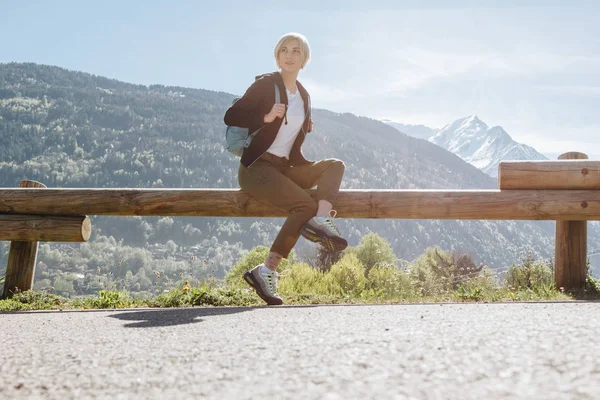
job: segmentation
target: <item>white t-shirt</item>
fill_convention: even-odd
[[[287,119],[287,125],[283,122],[274,141],[267,151],[268,152],[280,157],[285,157],[289,159],[290,152],[304,121],[305,116],[304,107],[304,103],[298,88],[294,94],[293,94],[286,88],[288,98]]]

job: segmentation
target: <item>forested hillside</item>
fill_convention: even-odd
[[[51,187],[103,187],[236,188],[238,160],[223,149],[224,127],[222,117],[235,95],[225,93],[177,87],[135,85],[41,64],[0,64],[0,187],[16,187],[21,179],[35,179]],[[220,277],[247,251],[258,245],[269,245],[283,220],[243,218],[188,218],[92,217],[93,237],[87,244],[41,244],[36,280],[38,285],[59,286],[72,293],[83,293],[111,282],[127,285],[130,290],[150,290],[164,281],[210,274]],[[314,132],[308,135],[303,153],[310,159],[336,157],[345,161],[347,168],[342,188],[496,188],[496,181],[451,153],[427,141],[406,136],[390,126],[372,119],[314,109]],[[398,258],[411,260],[429,246],[438,245],[444,249],[464,251],[493,268],[502,270],[518,259],[519,251],[530,250],[542,257],[552,256],[554,224],[550,222],[339,220],[339,227],[354,246],[364,234],[374,231],[390,242]],[[297,257],[310,258],[315,246],[301,239],[297,247]],[[8,243],[0,243],[0,269],[5,267]],[[594,229],[590,231],[590,239],[600,243]]]

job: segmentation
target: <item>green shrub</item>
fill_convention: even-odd
[[[31,305],[25,304],[20,302],[13,299],[6,299],[4,300],[0,300],[0,312],[8,312],[19,311],[30,310],[34,309]]]
[[[127,294],[123,292],[101,290],[98,293],[98,297],[90,298],[86,298],[82,300],[80,306],[84,308],[104,309],[123,308],[128,308],[133,306],[133,302]]]
[[[430,247],[425,252],[410,265],[409,272],[413,283],[419,292],[425,296],[446,294],[458,289],[463,284],[472,280],[483,279],[480,283],[486,286],[495,285],[495,280],[490,271],[486,269],[484,265],[477,266],[469,254],[458,252],[447,253],[436,247]]]
[[[358,246],[353,249],[351,249],[346,253],[354,253],[368,274],[371,269],[377,265],[384,265],[395,264],[397,259],[389,242],[375,233],[369,233],[362,237]]]
[[[407,297],[414,294],[414,290],[409,277],[408,274],[400,270],[395,265],[377,265],[371,269],[368,275],[366,283],[367,289],[380,293],[384,298],[397,297]]]
[[[333,280],[333,284],[339,286],[342,294],[360,294],[365,288],[366,279],[365,278],[365,269],[363,265],[359,260],[355,254],[346,254],[336,263],[331,268],[329,274]]]
[[[434,266],[436,263],[433,253],[436,249],[434,248],[428,248],[425,253],[420,256],[409,265],[408,272],[412,284],[419,295],[425,296],[429,296],[446,293],[451,290],[450,282],[447,278],[439,276]]]
[[[459,283],[456,290],[456,295],[463,300],[470,300],[477,301],[485,299],[491,300],[497,298],[498,298],[498,284],[493,272],[486,268],[483,268],[483,275],[470,278]]]
[[[298,263],[289,267],[281,277],[279,290],[281,294],[288,296],[321,295],[339,295],[341,292],[341,288],[337,281],[335,281],[330,273],[325,273],[320,270],[316,269],[305,263]]]
[[[28,291],[17,292],[10,299],[1,301],[4,302],[11,303],[13,308],[16,305],[12,302],[20,303],[19,309],[24,310],[44,310],[55,309],[60,307],[68,300],[63,297],[52,294],[45,293],[28,290]]]
[[[521,263],[517,265],[513,264],[509,268],[506,275],[506,284],[509,289],[516,291],[526,289],[530,289],[537,292],[544,292],[554,284],[554,275],[552,265],[549,261],[544,261],[543,259],[535,260],[530,253],[526,256],[521,255],[520,259]]]
[[[457,295],[462,299],[467,300],[480,301],[484,296],[484,289],[480,286],[477,285],[472,282],[464,282],[466,283],[461,283],[458,287],[456,291]]]
[[[586,278],[585,289],[588,293],[594,296],[596,296],[600,295],[600,279],[596,279],[589,275]]]
[[[162,307],[179,307],[202,306],[245,306],[258,304],[262,301],[250,290],[243,290],[231,287],[219,287],[215,288],[204,285],[200,287],[191,287],[176,288],[171,290],[167,293],[160,295],[154,301],[157,306]]]

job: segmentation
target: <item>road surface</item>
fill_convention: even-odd
[[[255,307],[33,312],[0,314],[0,399],[79,399],[98,398],[121,399],[416,399],[600,399],[600,303],[569,302],[563,303],[458,304],[344,306]]]

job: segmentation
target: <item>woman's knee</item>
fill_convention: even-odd
[[[343,175],[345,171],[345,163],[341,160],[340,159],[332,158],[333,159],[328,159],[329,165],[328,169],[330,169],[336,171],[340,174]]]

